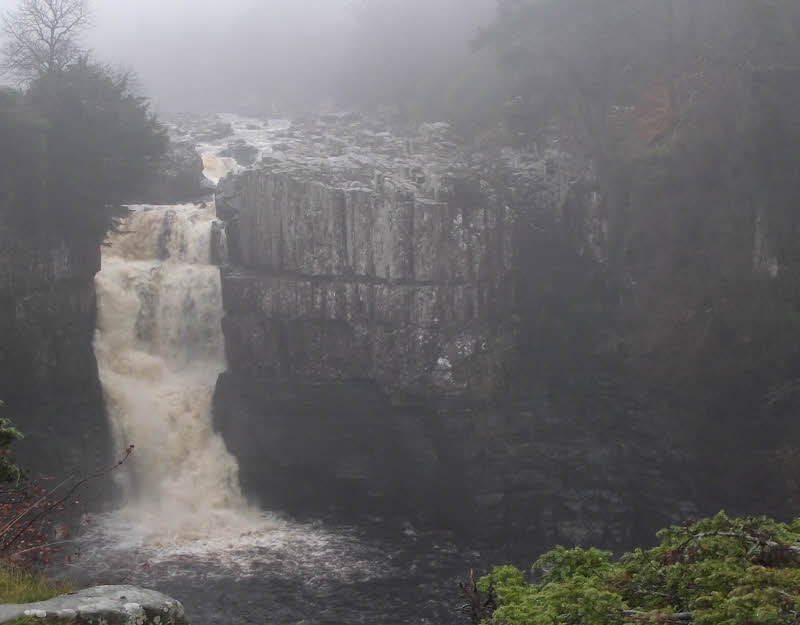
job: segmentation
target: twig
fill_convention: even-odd
[[[16,533],[12,538],[4,542],[0,551],[5,551],[12,545],[38,520],[51,512],[66,501],[83,485],[92,480],[105,476],[123,464],[133,452],[135,445],[130,445],[126,451],[125,456],[114,465],[106,469],[78,480],[67,493],[59,499],[52,502],[45,507],[39,514],[35,515],[20,529]],[[70,479],[76,479],[77,476],[73,475],[63,481],[46,495],[45,495],[27,509],[3,530],[0,534],[1,538],[12,527],[29,512],[40,503],[64,485]]]

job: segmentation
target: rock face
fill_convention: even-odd
[[[79,625],[187,625],[183,607],[179,602],[161,593],[132,586],[99,586],[40,602],[25,604],[0,604],[0,622],[5,622],[24,617],[46,619],[51,622]]]
[[[26,437],[15,446],[23,465],[36,477],[40,474],[82,472],[107,466],[110,441],[92,344],[95,322],[94,276],[100,266],[99,244],[78,231],[50,228],[45,224],[25,224],[13,216],[9,206],[0,206],[0,380],[0,398],[7,403],[7,412]]]
[[[203,173],[203,164],[202,159],[194,144],[188,141],[172,141],[167,152],[157,168],[158,174],[142,197],[133,198],[136,203],[147,203],[170,204],[194,201],[209,194],[209,189]]]
[[[220,156],[233,158],[240,166],[249,167],[255,163],[260,153],[258,148],[249,144],[244,139],[239,139],[229,143],[227,148],[220,152]]]
[[[646,492],[636,452],[637,426],[627,428],[624,442],[608,433],[620,416],[555,408],[550,388],[515,374],[515,349],[520,326],[516,313],[515,275],[519,272],[515,213],[508,204],[524,185],[511,186],[459,152],[443,124],[426,125],[415,136],[403,138],[366,129],[364,123],[333,120],[287,130],[258,168],[225,178],[217,192],[217,213],[224,223],[225,250],[215,255],[230,262],[223,270],[224,329],[229,371],[220,377],[215,396],[215,423],[239,461],[243,488],[266,505],[313,512],[336,510],[346,514],[396,512],[436,524],[486,534],[512,531],[537,546],[561,542],[629,543],[641,528],[663,523],[665,513],[680,516],[694,507],[668,484],[656,495]],[[540,192],[550,201],[560,193],[551,180]]]
[[[511,213],[493,198],[477,196],[469,206],[468,191],[460,187],[467,180],[452,180],[452,191],[440,191],[435,198],[419,197],[411,189],[384,178],[376,187],[344,187],[315,180],[313,172],[281,164],[274,164],[225,182],[217,198],[218,216],[227,222],[228,255],[233,267],[227,271],[224,282],[230,362],[245,370],[274,378],[284,373],[307,380],[373,379],[390,395],[412,393],[419,396],[466,392],[473,368],[490,359],[498,331],[496,320],[502,318],[510,300]],[[290,344],[280,344],[291,326]]]

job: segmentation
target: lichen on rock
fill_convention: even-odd
[[[48,623],[59,622],[72,625],[187,625],[182,603],[156,591],[130,586],[98,586],[44,601],[28,604],[8,604],[0,605],[0,623],[9,621],[22,617],[31,617],[37,619],[46,619]]]

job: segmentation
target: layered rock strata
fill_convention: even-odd
[[[441,124],[426,125],[409,138],[371,130],[358,120],[306,122],[276,137],[272,152],[251,170],[223,179],[217,193],[217,258],[223,262],[224,329],[229,370],[219,379],[215,397],[215,422],[238,460],[244,489],[267,506],[314,512],[336,510],[345,514],[397,513],[435,524],[478,533],[511,532],[538,546],[560,542],[629,543],[640,529],[662,522],[666,508],[677,516],[693,509],[673,483],[648,496],[633,427],[624,441],[611,434],[621,418],[586,406],[569,411],[553,406],[551,390],[543,381],[524,377],[514,369],[521,321],[515,289],[521,271],[516,200],[545,202],[549,211],[564,201],[563,170],[549,168],[542,157],[526,171],[502,176],[461,152]]]

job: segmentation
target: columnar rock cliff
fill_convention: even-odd
[[[215,422],[240,462],[244,489],[267,505],[317,512],[337,508],[346,513],[396,512],[461,529],[512,531],[538,544],[592,540],[607,544],[627,542],[644,525],[662,521],[667,508],[677,515],[693,510],[673,485],[660,480],[658,494],[648,494],[643,484],[664,469],[631,471],[643,462],[635,451],[638,427],[628,427],[624,443],[613,432],[621,417],[594,408],[555,409],[547,382],[516,373],[519,322],[516,291],[521,271],[517,216],[508,203],[517,195],[535,193],[551,204],[560,197],[559,173],[540,166],[517,186],[460,153],[441,125],[424,126],[415,137],[402,139],[353,125],[321,123],[289,130],[260,165],[222,181],[216,197],[220,226],[216,256],[227,261],[223,270],[224,328],[229,369],[219,380],[215,398]]]
[[[276,162],[229,180],[218,195],[218,216],[229,222],[226,231],[231,268],[225,274],[226,330],[229,360],[234,369],[275,379],[286,376],[308,380],[371,379],[388,394],[425,396],[476,391],[475,367],[485,368],[493,358],[500,320],[507,318],[512,297],[510,276],[512,219],[510,210],[491,195],[474,189],[468,177],[442,180],[431,194],[423,194],[410,183],[378,175],[374,181],[347,179],[348,170],[319,175],[305,164]]]
[[[95,470],[107,465],[110,446],[102,396],[92,344],[95,322],[94,274],[99,270],[100,255],[98,242],[84,235],[79,227],[72,231],[19,215],[19,210],[3,204],[0,208],[0,381],[0,398],[7,403],[6,411],[26,437],[15,447],[24,467],[36,477],[38,473],[65,475],[77,471]]]

